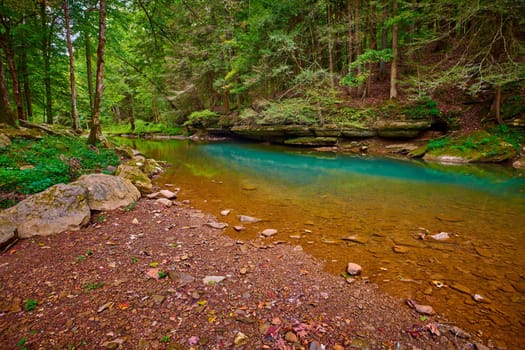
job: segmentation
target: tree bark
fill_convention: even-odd
[[[334,72],[333,49],[332,26],[332,13],[330,0],[327,0],[326,7],[327,5],[327,18],[328,40],[328,52],[330,81],[330,85],[333,90],[335,84],[334,81]]]
[[[27,54],[26,52],[27,48],[25,44],[22,49],[20,65],[21,65],[21,70],[23,81],[23,87],[25,107],[27,118],[32,118],[33,113],[32,106],[31,91],[29,79],[29,72],[27,62]]]
[[[89,100],[90,113],[90,117],[92,117],[94,108],[94,95],[93,82],[92,63],[91,42],[90,37],[88,32],[86,30],[85,35],[85,44],[86,62],[87,80]]]
[[[352,20],[352,6],[353,0],[347,0],[347,14],[348,26],[347,47],[347,56],[348,70],[350,70],[350,66],[353,61],[353,41]]]
[[[390,93],[390,99],[397,99],[398,94],[397,89],[397,72],[398,50],[398,23],[394,23],[392,30],[392,54],[393,56],[391,64],[391,70]],[[393,0],[393,4],[392,13],[393,17],[397,17],[397,0]]]
[[[71,37],[70,18],[68,5],[66,0],[62,0],[62,5],[64,12],[66,32],[66,37],[69,59],[70,82],[71,98],[71,110],[72,126],[73,130],[79,130],[80,128],[79,118],[77,108],[77,95],[75,83],[74,53],[72,43]]]
[[[108,146],[108,142],[102,133],[100,122],[100,117],[102,98],[104,86],[103,84],[104,54],[106,39],[106,35],[105,31],[106,27],[106,0],[99,0],[99,33],[97,53],[97,69],[96,74],[95,95],[94,108],[91,125],[90,133],[88,139],[88,144],[94,145],[98,142],[101,142],[104,146]]]
[[[370,16],[369,14],[369,19],[370,23],[369,24],[369,49],[372,50],[376,50],[377,48],[376,41],[376,27],[373,9],[372,10]],[[370,96],[371,92],[371,88],[373,77],[374,69],[376,65],[376,63],[371,61],[369,63],[369,68],[368,66],[369,73],[367,81],[366,94],[368,96]]]
[[[44,65],[44,76],[45,98],[45,122],[48,124],[53,124],[52,103],[51,81],[50,74],[50,52],[51,50],[48,30],[47,25],[47,12],[46,14],[47,1],[43,0],[41,3],[40,14],[41,14],[42,34],[42,53]]]
[[[355,38],[354,40],[356,48],[356,60],[361,54],[361,48],[360,31],[359,10],[360,3],[359,0],[356,0],[355,7]],[[362,95],[364,86],[361,83],[357,88],[357,95],[360,96]],[[358,64],[357,71],[357,75],[361,77],[362,71],[362,66]]]
[[[501,86],[499,83],[496,87],[495,102],[494,101],[495,107],[495,116],[497,121],[500,126],[501,124],[502,126],[503,122],[501,114]]]
[[[379,73],[378,77],[380,81],[384,81],[386,79],[387,75],[386,62],[382,59],[379,64]],[[381,49],[383,50],[387,48],[387,31],[384,25],[383,25],[381,29]],[[386,21],[387,17],[387,10],[388,6],[384,4],[382,14],[382,20],[383,24]]]
[[[2,36],[0,41],[4,51],[10,74],[12,82],[13,92],[15,102],[17,111],[17,118],[20,120],[25,120],[20,87],[17,74],[12,52],[9,48],[8,40],[9,32],[5,32]]]
[[[6,79],[2,56],[0,53],[0,123],[4,123],[12,126],[16,126],[16,120],[14,115],[11,109],[10,103],[10,99],[8,89],[6,83]]]

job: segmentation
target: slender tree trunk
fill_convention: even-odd
[[[40,14],[41,14],[42,34],[42,53],[44,65],[44,76],[45,98],[45,108],[46,124],[53,124],[52,101],[51,81],[50,74],[50,52],[51,52],[49,36],[47,25],[47,14],[46,9],[47,5],[47,1],[43,0],[41,3]]]
[[[392,30],[392,54],[393,56],[391,64],[391,71],[390,94],[390,99],[396,99],[398,95],[397,88],[397,72],[398,50],[398,23],[394,23]],[[392,16],[394,17],[397,16],[397,0],[393,0]]]
[[[332,13],[330,0],[327,0],[327,18],[328,40],[328,51],[330,80],[330,84],[333,90],[335,84],[334,81],[334,72],[333,49],[332,26]]]
[[[14,115],[11,109],[10,102],[10,98],[8,90],[6,83],[6,77],[3,63],[2,59],[2,55],[0,53],[0,123],[4,123],[12,126],[16,126],[16,120]]]
[[[496,87],[495,102],[494,101],[495,107],[495,116],[498,123],[498,124],[502,125],[503,123],[502,117],[501,114],[501,86],[499,83]]]
[[[91,125],[90,133],[88,139],[88,144],[94,145],[98,142],[102,142],[105,146],[109,144],[102,133],[100,122],[100,117],[102,98],[104,86],[103,83],[104,54],[106,39],[106,35],[105,31],[106,27],[106,4],[105,0],[99,0],[99,36],[97,52],[97,66],[95,90],[95,95],[94,108]]]
[[[68,5],[66,0],[62,0],[62,6],[64,11],[66,32],[66,37],[69,59],[70,82],[71,96],[71,110],[72,126],[74,130],[79,130],[80,128],[79,118],[77,108],[77,95],[75,83],[74,53],[72,43],[71,37],[70,18]]]
[[[374,15],[370,13],[369,21],[370,19],[370,23],[369,27],[370,29],[369,38],[369,49],[374,50],[378,49],[377,48],[376,43],[376,28]],[[371,92],[371,88],[372,82],[374,75],[374,69],[377,63],[370,61],[368,69],[369,69],[369,73],[367,81],[366,96],[370,96]],[[372,12],[373,14],[373,9],[372,8]]]
[[[348,27],[347,48],[347,55],[348,67],[348,71],[350,70],[350,66],[353,61],[353,41],[352,20],[352,6],[353,0],[347,0],[347,13]]]
[[[25,118],[22,100],[20,87],[15,66],[14,61],[11,50],[9,49],[8,38],[9,33],[7,32],[2,35],[1,42],[5,55],[12,81],[13,93],[17,111],[17,118],[20,120],[25,120]]]
[[[387,75],[386,62],[382,59],[379,64],[379,73],[378,77],[380,81],[384,81],[386,79]],[[381,49],[383,50],[387,48],[387,34],[388,34],[384,24],[383,24],[381,30]],[[384,4],[382,14],[382,21],[383,23],[386,21],[387,17],[387,10],[388,6]]]
[[[360,1],[356,0],[355,7],[355,38],[354,40],[356,48],[356,58],[358,58],[361,54],[361,50],[360,29],[360,24],[359,11]],[[358,96],[362,96],[364,87],[363,84],[359,84],[357,88],[357,94]],[[357,71],[358,76],[362,76],[362,66],[358,64]]]
[[[29,72],[27,62],[27,55],[26,51],[27,47],[24,45],[23,49],[22,47],[20,66],[21,64],[21,70],[23,81],[23,90],[24,94],[25,110],[28,118],[32,118],[33,112],[32,107],[31,92],[29,78]]]
[[[85,42],[86,62],[87,80],[89,100],[90,113],[90,117],[92,117],[94,108],[94,101],[93,82],[92,63],[91,42],[90,37],[88,32],[86,30],[85,35]]]

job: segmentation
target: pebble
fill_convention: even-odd
[[[271,237],[277,234],[278,231],[275,229],[266,229],[261,232],[261,234],[265,237]]]
[[[238,215],[237,217],[241,222],[254,223],[261,221],[261,219],[249,216],[243,215]]]
[[[138,225],[139,223],[138,219],[136,218],[134,218],[131,223],[135,225]]]
[[[204,284],[208,285],[209,284],[213,284],[222,282],[222,281],[227,278],[224,276],[207,276],[202,280]]]
[[[456,326],[455,326],[450,329],[450,331],[451,333],[456,336],[460,338],[466,339],[470,339],[471,337],[471,335],[462,329]]]
[[[219,213],[223,216],[227,216],[231,213],[231,209],[224,209],[226,210],[223,210]]]
[[[244,231],[244,227],[242,226],[234,226],[233,229],[238,232],[242,231],[243,229]]]
[[[205,224],[214,229],[223,229],[227,227],[228,225],[227,223],[217,222],[209,222]]]
[[[249,338],[244,333],[240,332],[239,332],[235,335],[234,342],[235,346],[240,346],[244,345],[248,342]]]
[[[355,263],[349,262],[346,270],[348,274],[354,276],[356,275],[360,275],[362,271],[362,267],[359,265]]]
[[[440,232],[440,233],[429,236],[435,240],[442,241],[450,239],[450,237],[448,233],[446,232]]]
[[[247,274],[248,271],[246,267],[244,267],[240,269],[240,274],[243,275]]]
[[[155,203],[156,204],[164,205],[166,207],[171,207],[173,204],[174,203],[170,200],[166,198],[160,198],[156,200]]]
[[[166,198],[167,199],[172,199],[176,198],[177,195],[178,194],[169,190],[164,189],[164,190],[159,191],[159,194]]]
[[[166,298],[166,296],[162,295],[153,295],[152,298],[153,302],[157,305],[161,305],[164,301]]]
[[[298,342],[298,338],[296,334],[290,331],[285,334],[285,340],[290,343],[294,343]]]

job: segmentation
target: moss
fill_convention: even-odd
[[[288,145],[313,146],[332,146],[336,144],[337,142],[337,138],[333,137],[299,137],[301,138],[297,138],[286,140],[283,142]]]

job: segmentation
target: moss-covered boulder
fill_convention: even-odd
[[[431,120],[397,120],[393,121],[387,120],[381,120],[375,123],[375,127],[377,131],[378,136],[386,138],[413,138],[418,136],[421,132],[429,129],[431,125]]]
[[[446,138],[430,141],[426,148],[426,153],[423,159],[427,161],[433,161],[451,163],[484,162],[487,163],[496,163],[505,161],[514,158],[517,153],[514,146],[497,136],[484,131],[477,131],[455,138]]]
[[[102,174],[91,174],[82,176],[75,182],[71,185],[79,185],[85,187],[87,190],[87,194],[88,206],[93,210],[111,210],[128,205],[136,201],[140,198],[140,191],[128,180],[121,177]]]
[[[122,164],[117,168],[116,175],[126,179],[130,181],[139,190],[142,195],[152,193],[153,187],[151,180],[137,165],[126,164]]]

